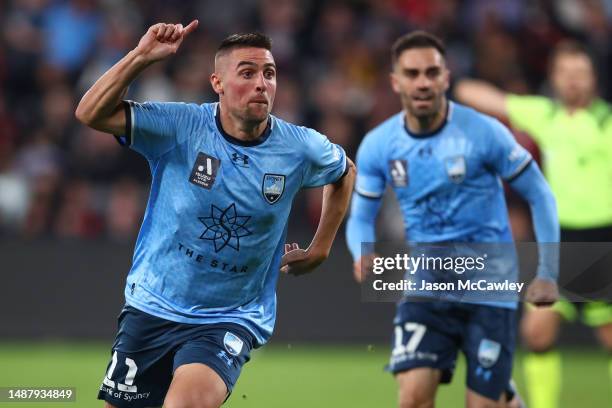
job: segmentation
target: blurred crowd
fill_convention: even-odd
[[[345,148],[352,158],[365,132],[401,108],[389,86],[390,46],[399,35],[418,28],[432,31],[446,40],[449,64],[454,78],[468,76],[486,79],[505,89],[519,93],[549,93],[546,81],[548,52],[562,38],[572,37],[587,43],[595,54],[600,77],[600,95],[609,99],[612,85],[606,76],[611,62],[609,38],[612,25],[612,0],[380,0],[326,1],[290,0],[185,0],[174,2],[162,0],[2,0],[0,8],[0,235],[37,237],[107,238],[131,241],[138,230],[146,202],[150,172],[145,160],[132,152],[117,145],[113,137],[86,128],[74,120],[74,110],[83,93],[105,71],[136,45],[141,35],[155,22],[188,22],[197,17],[201,24],[184,43],[177,55],[146,70],[130,88],[128,99],[138,100],[208,102],[216,100],[208,81],[217,44],[229,33],[258,30],[271,36],[279,74],[274,113],[285,120],[314,127]],[[307,224],[317,225],[321,192],[312,189],[296,202],[296,210],[308,213]]]

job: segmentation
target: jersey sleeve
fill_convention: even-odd
[[[543,129],[547,127],[549,123],[548,119],[554,113],[555,105],[549,98],[538,96],[530,96],[514,95],[512,94],[507,96],[506,103],[508,113],[508,117],[512,127],[529,133],[532,138],[541,143],[545,133]]]
[[[356,161],[357,171],[355,190],[359,195],[369,198],[380,198],[384,193],[386,185],[385,170],[384,163],[387,162],[380,157],[380,153],[379,147],[376,143],[376,139],[369,134],[363,141],[358,149]]]
[[[484,144],[487,148],[486,155],[486,159],[488,166],[503,179],[507,181],[512,181],[522,173],[528,166],[532,160],[532,157],[528,151],[519,144],[509,130],[501,123],[495,119],[490,118],[490,124],[489,131],[491,135],[487,136],[488,143]]]
[[[347,168],[346,155],[343,149],[338,145],[332,143],[323,135],[309,128],[305,137],[306,169],[302,186],[308,188],[313,187],[317,187],[336,182],[345,174]]]
[[[173,102],[169,103],[150,102],[140,103],[132,101],[124,101],[124,105],[126,117],[126,130],[124,135],[116,136],[120,144],[128,146],[148,159],[155,159],[170,151],[184,140],[190,133],[199,117],[199,107],[194,104],[177,103]]]

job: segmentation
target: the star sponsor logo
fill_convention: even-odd
[[[199,238],[205,240],[213,241],[216,253],[220,251],[225,247],[229,247],[237,251],[240,251],[240,239],[253,234],[246,225],[252,216],[237,215],[236,207],[234,202],[226,208],[222,209],[214,205],[211,205],[211,211],[209,216],[205,217],[197,217],[206,228]]]

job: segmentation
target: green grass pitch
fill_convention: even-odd
[[[225,406],[231,408],[264,408],[338,407],[365,408],[394,407],[396,396],[395,384],[391,376],[382,370],[389,352],[388,347],[350,345],[318,346],[299,344],[292,345],[274,343],[252,353],[252,361],[247,364],[231,398]],[[48,406],[54,408],[78,408],[101,407],[95,396],[109,358],[108,345],[85,343],[0,343],[0,387],[17,386],[68,386],[76,388],[77,401],[70,403],[14,403],[0,402],[0,408],[40,408]],[[577,407],[612,407],[607,372],[607,359],[603,352],[596,351],[564,350],[564,369],[563,408]],[[437,398],[437,407],[463,407],[464,366],[460,363],[452,385],[441,387]],[[515,377],[520,389],[524,390],[519,359],[516,360]]]

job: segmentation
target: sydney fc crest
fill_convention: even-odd
[[[478,351],[478,360],[481,366],[485,368],[490,368],[496,363],[499,358],[501,350],[501,344],[492,340],[486,339],[482,339],[479,346]]]
[[[265,199],[269,204],[273,204],[277,202],[283,194],[285,187],[285,176],[276,174],[265,174],[263,178],[262,187],[262,193]]]
[[[461,183],[465,179],[466,171],[466,165],[465,156],[461,155],[450,157],[445,159],[445,166],[447,174],[450,180],[454,183]]]
[[[244,343],[241,339],[231,332],[227,331],[225,334],[223,341],[225,348],[229,354],[234,355],[232,356],[237,356],[241,353]]]

